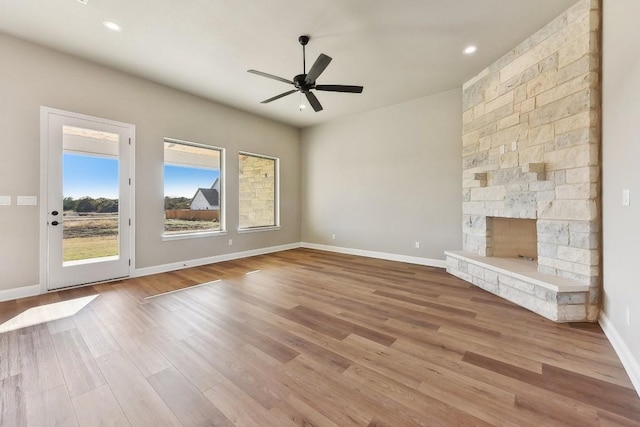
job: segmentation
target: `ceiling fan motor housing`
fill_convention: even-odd
[[[307,83],[305,80],[307,76],[307,74],[301,74],[297,75],[293,78],[294,86],[298,89],[304,92],[306,92],[314,88],[315,84],[315,82]]]

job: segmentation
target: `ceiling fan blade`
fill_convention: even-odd
[[[250,70],[246,70],[250,73],[265,77],[276,80],[293,85],[294,83],[293,81],[277,76],[259,71],[251,69]]]
[[[305,92],[307,99],[314,110],[316,112],[323,110],[323,108],[316,96],[313,93],[309,92]]]
[[[297,89],[293,89],[293,90],[288,91],[273,97],[268,99],[261,102],[263,104],[268,103],[286,96],[296,92],[298,91]]]
[[[332,60],[332,58],[326,55],[321,53],[309,71],[305,79],[305,83],[310,83],[315,82],[318,77],[326,68]]]
[[[315,89],[322,91],[342,92],[355,93],[362,93],[363,89],[363,86],[345,85],[315,85]]]

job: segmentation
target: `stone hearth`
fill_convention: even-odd
[[[536,262],[513,258],[485,257],[462,251],[446,251],[447,271],[454,275],[479,287],[539,314],[549,319],[560,322],[579,321],[584,321],[586,316],[586,305],[589,295],[589,286],[581,284],[571,280],[539,273]]]
[[[596,321],[600,302],[600,217],[599,194],[600,100],[600,60],[599,47],[600,13],[598,2],[581,0],[576,4],[468,82],[463,87],[463,222],[463,251],[447,252],[447,271],[476,285],[556,321]],[[511,220],[530,219],[534,233],[510,230]],[[535,258],[538,263],[517,259],[518,254]],[[508,219],[496,228],[497,218]]]

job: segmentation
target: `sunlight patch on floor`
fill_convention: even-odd
[[[208,285],[220,282],[221,280],[222,279],[218,279],[213,281],[195,285],[190,286],[183,288],[178,289],[157,294],[145,297],[142,299],[146,300],[158,297],[188,290]]]
[[[67,317],[73,316],[86,306],[92,301],[100,295],[98,294],[89,296],[53,303],[31,308],[12,318],[0,325],[0,333],[3,333],[47,322],[61,319]]]

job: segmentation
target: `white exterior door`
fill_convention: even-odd
[[[131,235],[132,207],[131,199],[132,151],[135,129],[133,125],[42,107],[41,114],[43,178],[43,206],[44,242],[42,246],[43,261],[46,265],[46,288],[50,290],[130,276],[132,243]]]

